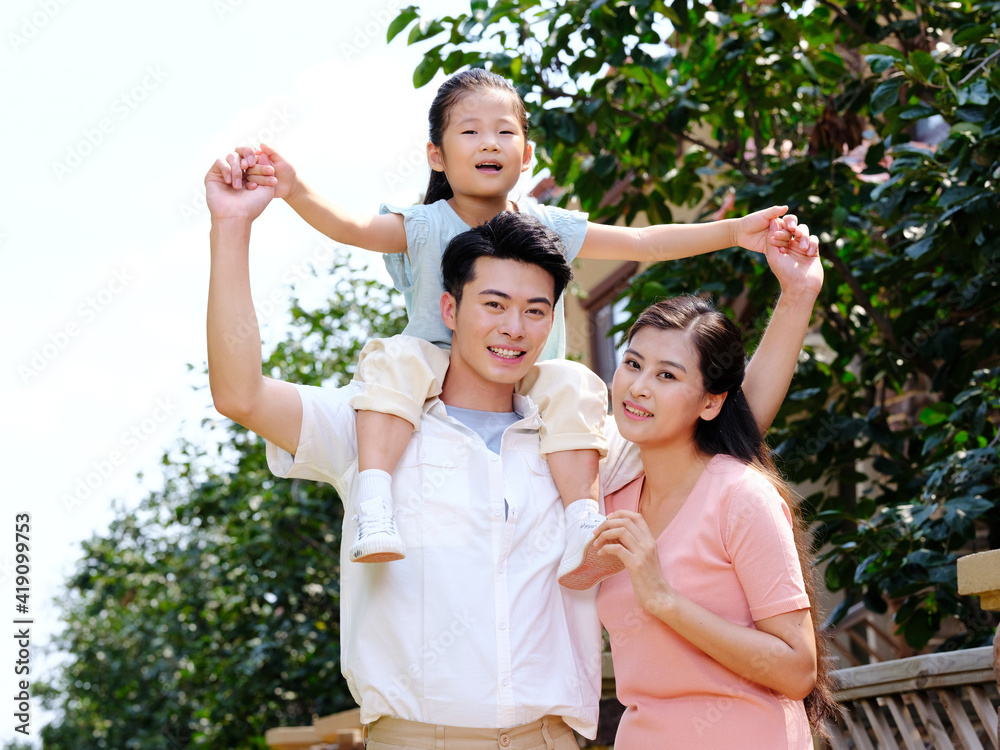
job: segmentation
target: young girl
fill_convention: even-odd
[[[371,342],[362,353],[355,378],[365,384],[365,393],[356,399],[361,497],[354,499],[359,528],[349,558],[358,562],[381,562],[403,558],[405,551],[393,519],[391,476],[420,418],[425,399],[438,394],[446,371],[450,332],[440,319],[440,257],[450,238],[507,210],[528,213],[559,233],[570,261],[576,257],[648,261],[674,259],[739,245],[762,253],[768,243],[814,255],[815,239],[779,206],[739,219],[692,225],[666,225],[635,229],[589,223],[585,214],[527,202],[512,203],[507,196],[530,165],[532,154],[524,103],[508,80],[478,68],[455,74],[441,85],[430,109],[427,159],[432,170],[424,204],[405,208],[382,205],[379,216],[357,216],[320,198],[300,179],[289,162],[264,144],[259,151],[245,147],[228,156],[229,180],[234,187],[268,185],[311,225],[336,241],[382,253],[397,288],[404,292],[409,320],[403,336]],[[567,511],[566,552],[559,570],[559,582],[571,588],[586,588],[621,568],[617,559],[599,558],[591,552],[592,532],[604,519],[598,512],[598,461],[607,449],[602,427],[607,410],[604,384],[584,366],[563,360],[565,345],[563,311],[560,301],[549,342],[533,375],[518,385],[518,392],[529,395],[539,408],[544,427],[540,445]],[[506,361],[523,355],[514,342],[508,350],[491,349],[493,356]]]
[[[610,636],[619,699],[626,707],[615,742],[616,750],[659,748],[746,748],[764,750],[813,748],[809,722],[822,733],[822,722],[833,709],[815,617],[810,616],[811,590],[804,539],[794,518],[792,494],[776,473],[742,389],[745,354],[738,327],[703,300],[689,297],[657,303],[642,313],[628,334],[628,346],[612,383],[613,409],[620,434],[638,445],[645,474],[604,499],[608,517],[597,533],[598,555],[617,558],[627,569],[603,581],[598,596],[599,615]]]

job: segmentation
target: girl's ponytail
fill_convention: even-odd
[[[442,171],[431,170],[428,186],[426,190],[423,202],[426,206],[441,200],[446,200],[452,198],[454,194],[449,182],[444,172]]]

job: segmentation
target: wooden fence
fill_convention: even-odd
[[[838,670],[833,673],[839,687],[837,697],[844,709],[843,719],[831,728],[833,750],[895,750],[899,748],[910,750],[957,750],[998,750],[998,718],[997,707],[1000,703],[993,667],[993,648],[986,647],[961,651],[931,654]]]

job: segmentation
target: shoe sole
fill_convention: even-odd
[[[564,587],[573,590],[586,590],[603,580],[625,569],[624,563],[615,556],[599,556],[591,541],[585,548],[582,561],[577,567],[558,578],[558,583]]]
[[[405,558],[405,554],[397,552],[374,552],[369,554],[356,557],[352,557],[352,562],[361,563],[380,563],[400,560]]]

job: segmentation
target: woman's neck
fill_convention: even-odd
[[[640,447],[640,455],[645,476],[643,493],[653,505],[674,504],[678,505],[683,503],[712,457],[700,451],[694,443],[690,442],[681,445],[647,446]]]
[[[513,207],[506,195],[493,197],[463,196],[456,195],[448,200],[449,205],[462,220],[471,227],[477,227],[493,218],[498,214]]]

